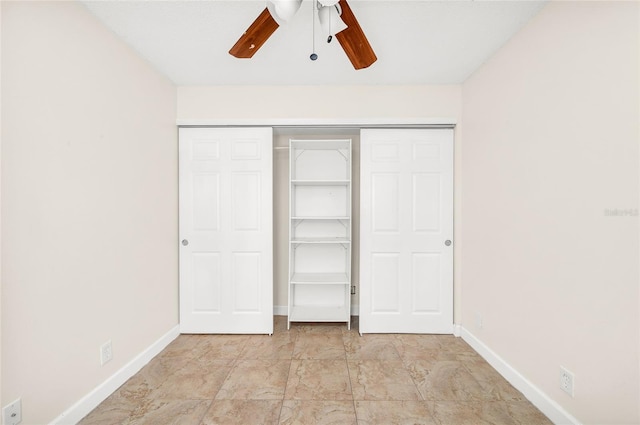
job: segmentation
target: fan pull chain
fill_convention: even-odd
[[[311,0],[312,6],[312,53],[309,58],[313,61],[317,60],[318,56],[315,52],[315,17],[316,1],[318,0]]]
[[[327,43],[331,43],[333,36],[330,34],[329,34],[327,39]],[[329,25],[328,25],[331,30],[331,14],[330,12],[328,17],[329,21]]]

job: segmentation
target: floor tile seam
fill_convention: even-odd
[[[479,387],[482,389],[483,393],[485,393],[488,391],[485,391],[485,387],[482,383],[465,363],[465,362],[460,361],[462,362],[460,362],[462,366],[469,374]],[[507,401],[502,399],[502,394],[498,391],[496,395],[497,399],[498,400],[489,399],[483,401]],[[491,365],[488,366],[495,370]]]
[[[486,397],[486,392],[484,388],[472,374],[465,368],[471,377],[471,378],[477,385],[481,389],[481,393],[470,393],[471,397],[475,396],[477,398],[468,398],[470,397],[462,398],[428,398],[425,396],[423,396],[425,400],[437,401],[456,402],[478,402],[497,401],[501,401],[502,399],[498,394],[497,398],[493,397],[489,398]]]
[[[342,338],[344,354],[344,360],[347,371],[347,375],[351,397],[351,400],[353,408],[354,416],[357,424],[359,422],[355,400],[355,395],[353,391],[353,383],[351,377],[351,372],[349,366],[349,358],[347,354],[347,349],[345,341],[345,335],[343,334]]]
[[[243,352],[244,354],[248,349],[249,345],[249,341],[248,339],[239,351],[238,349],[238,353],[235,357],[234,360],[237,361],[241,359],[242,359]]]
[[[289,359],[289,366],[285,380],[285,385],[283,389],[281,402],[280,409],[278,416],[277,423],[280,423],[284,406],[285,399],[287,391],[287,389],[289,385],[289,378],[291,374],[291,370],[293,367],[293,359]],[[296,336],[296,342],[297,340],[297,334]],[[295,342],[294,344],[294,350],[295,348]]]
[[[288,359],[292,359],[293,357],[293,352],[295,348],[295,340],[291,349],[291,354],[290,352],[288,356],[283,357],[281,354],[277,353],[275,356],[271,357],[243,357],[244,350],[238,354],[237,360],[273,360]]]
[[[415,399],[411,398],[360,398],[354,397],[354,402],[418,402],[422,403],[431,402],[434,400]]]
[[[436,425],[449,425],[449,424],[441,422],[436,415],[436,406],[437,402],[433,402],[431,406],[427,406],[427,408],[429,412],[432,419]]]
[[[346,351],[346,346],[345,349],[345,361],[347,369],[347,374],[349,382],[350,390],[351,390],[352,402],[355,419],[357,424],[360,422],[358,418],[358,414],[356,404],[356,399],[355,395],[353,391],[354,387],[352,378],[351,373],[351,369],[349,365],[349,360]],[[343,345],[344,343],[344,337],[343,339]]]
[[[348,402],[353,401],[353,397],[347,398],[340,398],[334,397],[328,398],[324,397],[320,398],[294,397],[289,397],[289,398],[285,396],[286,397],[282,400],[285,401],[305,401],[328,402]]]
[[[424,405],[428,411],[429,417],[432,421],[434,425],[452,425],[443,423],[436,418],[434,414],[436,410],[431,406],[429,406],[429,402],[424,400],[357,400],[357,402],[371,402],[375,403],[380,401],[381,402],[395,402],[402,403],[407,401],[411,401],[418,402]]]
[[[149,402],[158,400],[162,401],[165,400],[169,401],[174,400],[180,400],[180,398],[162,397],[163,393],[159,390],[166,384],[170,377],[171,376],[167,376],[167,378],[154,388],[150,390],[149,394],[146,394],[140,398],[142,400],[149,401]]]
[[[201,348],[201,355],[191,358],[197,361],[207,356],[208,353],[213,350],[213,347],[209,347],[208,344],[209,340],[219,339],[220,336],[225,336],[225,334],[201,334],[204,336],[203,340],[198,342],[194,348]],[[233,357],[234,361],[243,350],[246,345],[246,339],[240,348],[238,353]],[[231,360],[231,358],[218,358],[216,355],[215,360]]]
[[[157,397],[153,394],[156,392],[175,374],[181,369],[176,370],[171,373],[163,373],[162,376],[163,376],[153,388],[150,388],[149,393],[143,396],[143,398],[155,399]],[[121,391],[125,386],[130,379],[134,377],[147,374],[141,370],[133,376],[123,384],[115,391],[111,395],[115,394]],[[148,377],[143,377],[145,383],[149,384]]]
[[[210,400],[214,402],[215,398],[209,397],[202,398],[192,397],[182,397],[184,398],[178,397],[159,397],[152,400],[161,402],[182,401],[203,401]]]
[[[241,354],[244,352],[248,345],[250,340],[250,336],[248,335],[245,339],[243,345],[242,343],[242,347],[238,350],[236,355],[234,358],[234,365],[236,361],[237,362]]]
[[[210,401],[207,407],[204,411],[197,424],[202,425],[204,425],[204,419],[211,408],[213,404],[214,400],[215,399],[210,399]]]
[[[471,376],[482,389],[484,393],[490,393],[490,390],[485,390],[485,385],[484,387],[483,382],[487,385],[491,385],[491,389],[495,389],[495,396],[482,400],[485,401],[502,401],[507,402],[512,401],[517,402],[524,401],[531,402],[518,389],[514,387],[505,379],[500,376],[500,382],[494,381],[482,381],[475,376],[468,367],[467,370]],[[502,384],[503,383],[513,388],[514,391],[521,395],[519,400],[515,400],[504,398],[501,390],[497,386]]]
[[[253,396],[248,397],[244,396],[246,397],[236,397],[214,398],[213,400],[214,402],[225,401],[280,401],[284,401],[283,397],[281,396],[274,398],[268,397],[270,398],[260,398]]]
[[[298,343],[300,336],[300,332],[296,331],[295,334],[293,347],[291,355],[291,356],[292,361],[295,357],[296,349],[298,347]]]
[[[233,362],[231,366],[227,372],[224,378],[221,382],[217,390],[215,395],[214,395],[212,400],[214,401],[216,400],[218,395],[229,377],[234,369],[235,369],[237,365],[239,360],[236,358]]]
[[[424,401],[437,403],[441,402],[462,403],[479,403],[496,402],[500,402],[505,400],[494,399],[470,398],[446,398],[431,397],[423,399]]]
[[[403,357],[399,351],[396,344],[394,344],[394,342],[396,339],[394,338],[390,343],[396,353],[401,360],[404,361]],[[395,338],[395,333],[394,336]]]
[[[435,423],[439,425],[442,425],[435,416],[435,408],[433,409],[430,408],[429,403],[432,402],[435,406],[435,402],[432,400],[428,400],[422,392],[417,384],[406,363],[403,360],[403,364],[417,392],[421,398],[421,402],[426,406],[430,419]]]

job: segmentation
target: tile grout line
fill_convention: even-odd
[[[289,360],[289,366],[285,382],[285,386],[283,392],[281,404],[280,411],[278,415],[278,424],[281,423],[282,412],[284,407],[284,403],[286,395],[286,391],[288,387],[289,376],[291,375],[291,370],[293,363],[293,357],[297,341],[300,333],[296,332],[293,348],[292,348]],[[287,332],[291,332],[291,328],[287,328]]]
[[[409,363],[410,359],[405,358],[405,356],[401,355],[398,349],[396,344],[392,344],[394,347],[401,360],[403,367],[407,372],[412,381],[417,392],[420,396],[422,398],[422,402],[428,410],[429,418],[437,425],[442,425],[440,421],[435,417],[428,404],[429,400],[426,399],[425,396],[420,390],[409,368]],[[398,335],[394,335],[394,340],[398,343]],[[440,345],[439,349],[442,350],[442,346]],[[434,408],[436,403],[434,402]]]
[[[349,359],[348,359],[346,347],[345,342],[345,335],[343,332],[342,337],[342,338],[345,360],[346,364],[350,388],[352,397],[352,401],[354,412],[354,416],[356,421],[356,425],[358,425],[358,417],[356,405],[355,395],[353,392],[353,385],[351,377],[351,373],[349,365]]]
[[[211,409],[216,400],[216,398],[220,391],[223,387],[225,383],[238,363],[239,359],[247,344],[249,340],[247,339],[242,347],[238,352],[238,353],[233,359],[231,366],[225,376],[212,399],[208,407],[200,421],[200,425],[204,425],[204,420],[207,414]]]
[[[433,412],[429,405],[427,405],[428,410],[431,418],[436,425],[444,425],[435,415],[435,410],[436,404],[440,401],[434,400],[428,400],[423,396],[426,405],[428,401],[432,403],[433,408]],[[442,352],[442,351],[446,351],[440,342],[438,341],[439,350]],[[421,395],[422,397],[422,392]]]

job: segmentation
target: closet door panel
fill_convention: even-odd
[[[371,253],[371,313],[400,313],[400,253]]]
[[[273,333],[273,296],[272,199],[272,128],[181,128],[179,132],[180,246],[180,325],[182,333]]]
[[[395,233],[399,232],[400,212],[399,196],[400,186],[400,177],[398,173],[371,173],[371,177],[372,233]]]
[[[256,232],[260,231],[261,219],[261,178],[260,173],[256,172],[247,173],[244,172],[240,173],[234,173],[232,176],[232,189],[231,193],[232,199],[232,227],[234,231],[252,232]]]
[[[361,131],[360,198],[360,333],[451,333],[453,329],[453,250],[451,244],[453,233],[453,129],[414,129],[392,130],[372,129]]]
[[[241,252],[232,254],[232,277],[231,284],[233,288],[233,293],[234,305],[233,313],[259,313],[261,309],[260,301],[262,289],[261,280],[261,267],[262,253]]]
[[[219,253],[200,253],[196,252],[192,254],[193,269],[193,309],[198,312],[220,313],[221,285],[221,262]]]

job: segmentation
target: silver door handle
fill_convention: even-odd
[[[187,246],[189,243],[189,242],[187,239],[183,239],[181,243],[182,243],[183,246]]]
[[[450,240],[446,240],[445,243],[446,246],[450,246],[452,243],[452,241]]]

